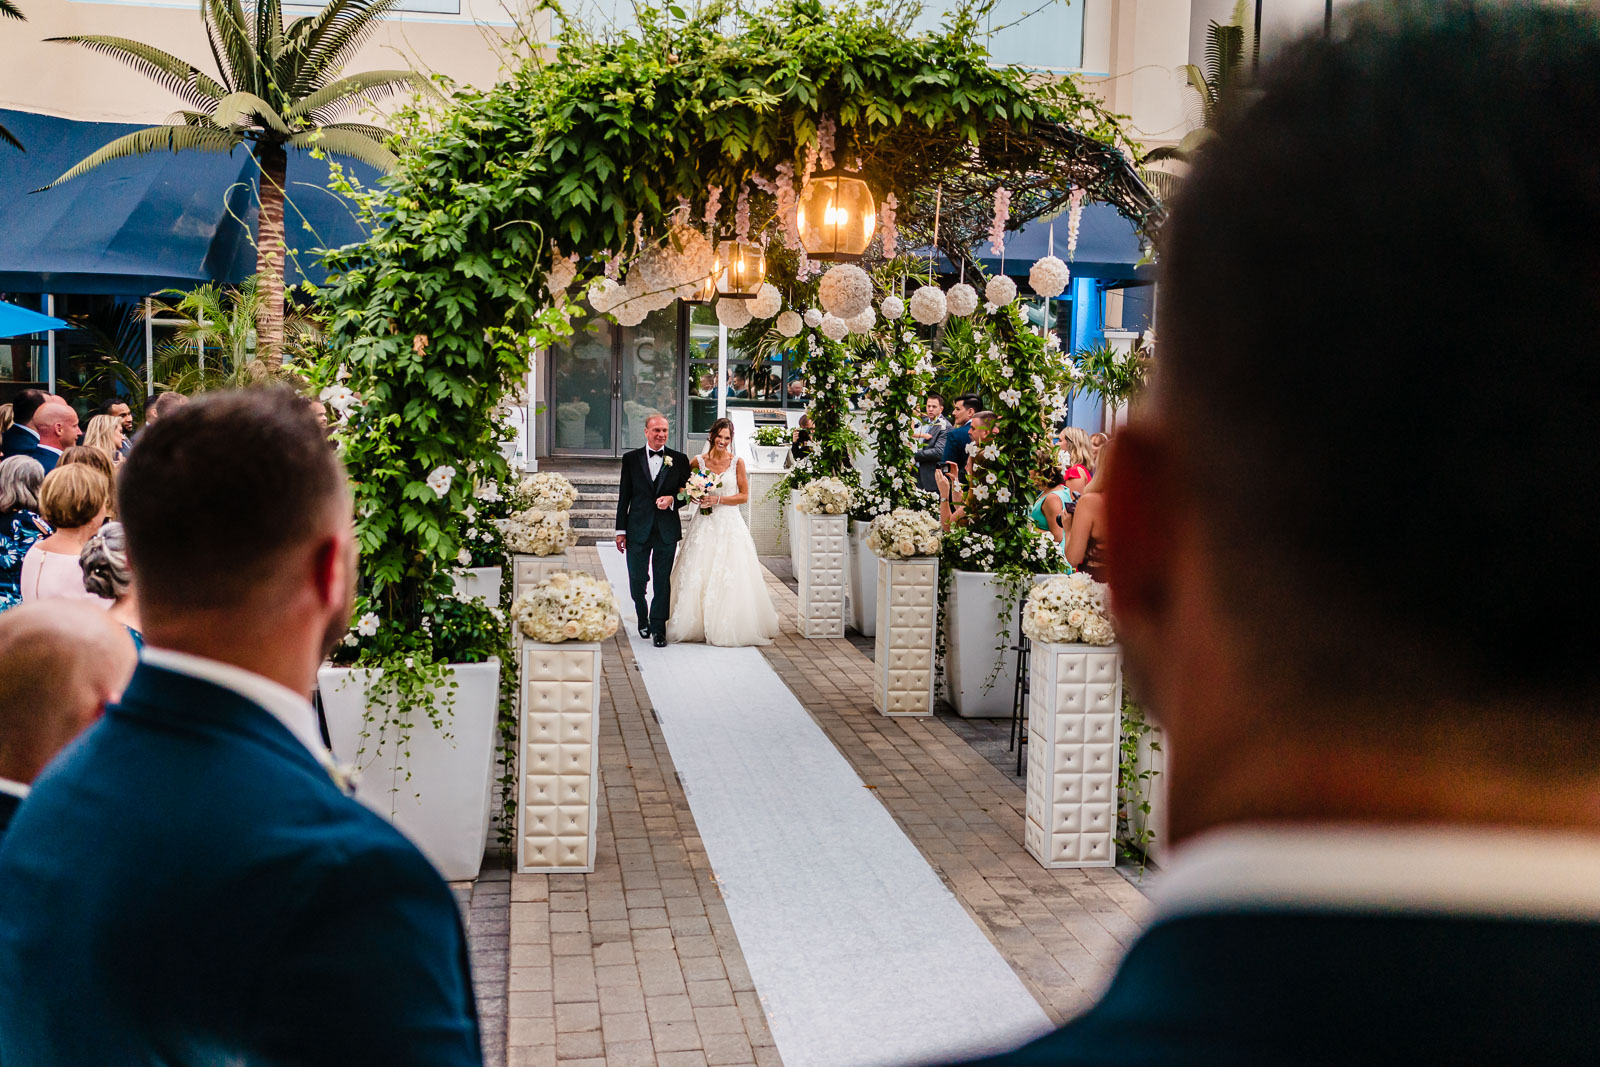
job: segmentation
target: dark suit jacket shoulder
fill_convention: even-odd
[[[38,437],[24,427],[14,424],[6,429],[0,437],[0,457],[7,457],[25,452],[38,444]]]
[[[653,505],[657,496],[666,495],[675,497],[687,482],[690,465],[688,456],[673,449],[664,449],[665,456],[672,460],[670,466],[664,466],[654,484],[649,475],[647,450],[641,447],[623,454],[615,530],[624,532],[630,542],[643,543],[658,533],[669,542],[681,540],[681,526],[678,511],[686,503],[675,501],[675,506],[662,512]]]
[[[289,730],[258,705],[207,682],[143,665],[119,705],[70,747],[43,774],[0,847],[0,1062],[35,1064],[201,1062],[479,1064],[481,1057],[465,939],[452,893],[429,863],[392,825],[346,795]]]
[[[5,834],[14,818],[21,803],[21,799],[8,793],[0,793],[0,841],[3,841]]]

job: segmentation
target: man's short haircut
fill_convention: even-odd
[[[309,407],[288,388],[260,388],[208,395],[167,414],[148,427],[120,469],[118,507],[142,601],[180,607],[213,608],[237,605],[277,573],[286,553],[302,546],[326,527],[329,513],[347,493],[342,468]]]
[[[975,421],[980,422],[986,426],[992,426],[998,418],[997,413],[991,410],[978,410],[973,415],[971,421]]]
[[[1207,529],[1216,586],[1244,630],[1257,666],[1299,693],[1339,694],[1357,708],[1393,703],[1548,701],[1593,712],[1600,685],[1600,512],[1595,416],[1600,404],[1600,238],[1600,170],[1592,143],[1600,120],[1600,18],[1576,6],[1431,1],[1359,9],[1326,41],[1319,35],[1289,46],[1263,72],[1254,101],[1226,116],[1175,199],[1162,239],[1158,394],[1185,481]],[[1532,308],[1550,345],[1504,346],[1507,309]],[[1488,440],[1511,427],[1525,462],[1503,471]]]
[[[72,529],[83,527],[96,518],[109,503],[111,492],[110,482],[101,471],[88,464],[77,463],[58,466],[46,475],[39,489],[40,514],[52,527]]]
[[[926,398],[927,401],[938,401],[942,407],[944,403],[942,396],[937,393],[929,393]]]
[[[112,414],[112,409],[117,406],[129,406],[131,411],[131,406],[126,398],[113,396],[102,401],[95,410],[96,414],[104,415],[108,415]]]
[[[960,404],[972,411],[978,411],[981,407],[981,401],[978,395],[974,393],[966,393],[956,397],[954,403]]]
[[[14,425],[29,425],[40,407],[49,399],[49,395],[40,389],[30,388],[18,392],[11,402]]]
[[[146,416],[147,420],[153,418],[158,420],[167,416],[180,407],[184,406],[188,399],[185,395],[169,391],[156,394],[149,404]]]

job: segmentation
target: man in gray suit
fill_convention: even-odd
[[[937,493],[935,473],[944,455],[946,439],[950,429],[950,422],[942,416],[943,400],[938,394],[930,394],[926,401],[926,413],[928,421],[923,425],[915,436],[923,444],[915,454],[918,468],[918,484],[926,492]]]

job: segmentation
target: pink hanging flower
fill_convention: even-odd
[[[882,230],[882,251],[885,258],[892,258],[896,255],[897,243],[897,237],[896,214],[898,203],[894,194],[890,193],[884,200],[880,209],[880,214]]]
[[[996,189],[994,204],[994,214],[990,232],[991,250],[994,255],[1001,256],[1004,252],[1004,233],[1009,216],[1010,192],[1004,186]]]
[[[1067,245],[1069,260],[1074,258],[1080,230],[1082,214],[1084,209],[1085,191],[1081,187],[1073,189],[1070,198],[1070,202]]]
[[[720,206],[722,188],[718,186],[709,186],[707,200],[704,217],[708,233],[715,233],[716,220]]]
[[[740,189],[736,204],[735,227],[735,235],[737,240],[741,242],[748,242],[750,223],[750,212],[748,188],[743,186]]]
[[[833,169],[834,165],[833,153],[835,148],[836,124],[830,116],[824,116],[818,124],[817,137],[817,147],[820,166],[824,171]]]
[[[792,249],[801,248],[797,219],[798,203],[795,188],[793,164],[783,163],[776,168],[776,188],[777,214],[784,227],[784,237],[786,245]]]

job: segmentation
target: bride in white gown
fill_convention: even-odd
[[[691,465],[721,478],[716,491],[699,503],[711,502],[710,514],[694,514],[679,550],[673,572],[667,637],[670,642],[703,641],[712,645],[731,647],[769,644],[779,631],[778,617],[765,586],[765,574],[747,526],[736,507],[750,498],[744,463],[731,455],[733,423],[724,417],[711,426],[707,451],[691,459]]]

